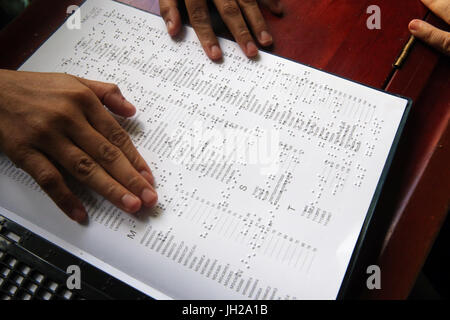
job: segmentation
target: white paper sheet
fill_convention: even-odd
[[[136,117],[121,122],[153,170],[157,183],[159,207],[140,221],[114,208],[102,198],[86,190],[79,192],[88,209],[91,223],[86,227],[72,222],[52,203],[27,174],[16,168],[4,155],[0,155],[0,206],[4,208],[0,213],[141,290],[157,298],[201,299],[332,299],[336,297],[407,103],[405,100],[269,54],[261,53],[257,60],[248,60],[233,41],[219,39],[224,53],[224,63],[213,63],[206,58],[193,30],[187,27],[182,38],[175,42],[167,34],[161,18],[113,1],[89,0],[80,8],[82,20],[81,29],[69,29],[65,24],[22,66],[21,71],[64,72],[91,79],[117,83],[126,97],[139,108]]]

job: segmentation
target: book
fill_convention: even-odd
[[[341,289],[344,277],[348,277],[369,223],[410,106],[409,100],[264,52],[255,59],[246,58],[236,43],[225,39],[219,39],[224,55],[223,61],[216,63],[207,59],[192,28],[186,26],[180,38],[171,39],[161,18],[118,2],[106,0],[87,0],[79,7],[80,29],[65,23],[21,66],[20,70],[42,72],[62,72],[94,80],[116,83],[139,112],[131,119],[116,118],[130,135],[137,148],[153,170],[160,202],[155,209],[143,209],[139,218],[120,211],[94,192],[74,185],[89,214],[89,226],[83,226],[69,220],[26,173],[17,168],[0,153],[0,213],[104,271],[157,299],[336,299]]]

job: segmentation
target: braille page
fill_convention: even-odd
[[[81,29],[71,29],[65,24],[22,66],[21,71],[63,72],[90,79],[116,83],[138,111],[132,119],[118,119],[152,169],[156,180],[159,203],[156,209],[141,211],[141,219],[124,213],[91,191],[75,186],[89,213],[89,226],[81,226],[70,220],[55,206],[26,173],[15,167],[3,154],[0,158],[0,203],[3,214],[78,256],[156,298],[195,299],[334,299],[337,295],[385,165],[408,101],[279,57],[261,52],[256,60],[247,60],[235,42],[219,39],[224,55],[223,62],[215,63],[207,60],[192,28],[186,26],[180,39],[171,39],[161,18],[113,1],[91,0],[80,6]]]

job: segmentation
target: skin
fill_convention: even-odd
[[[439,29],[424,21],[415,19],[410,22],[408,27],[412,35],[421,40],[445,54],[450,56],[450,33]],[[426,6],[434,13],[450,25],[450,0],[421,0],[424,5]]]
[[[250,58],[255,57],[258,53],[258,49],[256,43],[251,34],[249,29],[251,29],[256,37],[257,42],[262,46],[268,46],[272,44],[273,40],[261,12],[258,4],[261,4],[269,9],[273,14],[280,15],[283,13],[283,8],[279,0],[212,0],[217,8],[220,15],[244,53]],[[191,24],[195,31],[206,54],[210,59],[215,61],[222,59],[222,51],[212,27],[207,5],[207,0],[185,0],[185,2]],[[178,0],[160,0],[160,12],[166,24],[168,32],[173,38],[180,32],[182,25],[179,11],[177,6]],[[248,22],[248,26],[245,21],[244,16]]]
[[[117,207],[129,213],[136,213],[142,206],[153,207],[157,201],[157,196],[154,186],[154,179],[149,167],[139,154],[128,135],[120,126],[104,106],[117,115],[129,117],[135,114],[136,108],[125,99],[117,86],[111,84],[87,80],[64,74],[36,73],[0,70],[0,149],[19,167],[30,174],[61,210],[72,219],[80,223],[85,223],[88,217],[86,211],[81,202],[68,188],[59,167],[107,199]]]

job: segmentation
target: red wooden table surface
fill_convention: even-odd
[[[348,297],[382,298],[401,299],[407,297],[424,262],[448,210],[450,194],[450,161],[448,124],[450,116],[450,60],[417,41],[404,65],[397,71],[392,66],[410,36],[407,27],[409,21],[414,18],[425,18],[432,23],[442,23],[435,17],[417,0],[392,1],[388,0],[357,1],[351,0],[284,0],[285,12],[283,17],[276,17],[267,12],[263,12],[276,42],[270,50],[279,55],[379,88],[413,98],[414,104],[362,250],[360,260],[350,283]],[[80,4],[82,0],[34,0],[32,4],[22,15],[0,33],[0,68],[15,69],[61,24],[66,15],[66,8],[72,4]],[[366,278],[365,268],[371,264],[379,264],[382,274],[382,290],[368,291],[365,286]],[[381,9],[381,29],[370,30],[365,26],[368,15],[365,11],[369,5],[378,5]],[[154,13],[159,13],[157,0],[122,0],[120,1]],[[213,15],[214,27],[220,35],[229,36],[226,29],[217,16]]]

